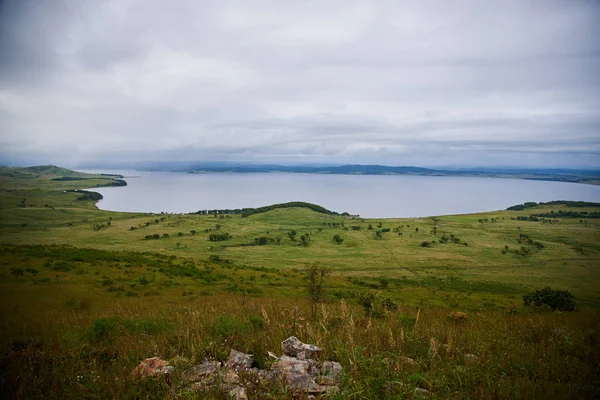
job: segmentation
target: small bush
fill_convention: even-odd
[[[386,316],[389,311],[398,308],[397,304],[390,298],[385,296],[381,293],[377,291],[370,291],[368,292],[360,293],[358,296],[358,303],[362,306],[364,310],[366,315],[371,317],[380,318]]]
[[[546,287],[546,288],[533,292],[523,296],[524,306],[535,306],[537,307],[545,305],[549,306],[552,310],[569,311],[574,311],[576,307],[574,301],[574,297],[570,292],[566,291],[556,290]]]

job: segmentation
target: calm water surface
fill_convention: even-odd
[[[371,218],[412,217],[471,213],[504,209],[510,206],[528,201],[575,200],[600,202],[600,186],[554,182],[508,179],[457,177],[352,175],[332,175],[269,173],[246,174],[234,173],[210,174],[194,174],[171,172],[111,171],[87,171],[88,172],[120,173],[126,176],[128,187],[96,188],[105,198],[97,204],[100,209],[116,211],[186,213],[206,209],[257,207],[291,201],[302,201],[314,203],[337,212],[348,212]]]

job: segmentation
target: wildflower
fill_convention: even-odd
[[[270,323],[270,320],[266,310],[261,306],[261,312],[263,316],[264,321],[268,324]]]
[[[341,312],[343,320],[346,320],[348,317],[348,310],[347,305],[344,299],[341,299],[340,303],[341,307]]]
[[[435,357],[438,353],[438,344],[437,340],[433,337],[431,337],[430,341],[430,345],[429,354],[431,358]]]
[[[391,331],[391,327],[388,327],[388,338],[389,346],[392,347],[395,345],[395,342],[392,330]]]
[[[323,302],[321,305],[322,316],[323,318],[323,324],[326,325],[328,324],[328,321],[329,317],[327,309],[325,304]]]

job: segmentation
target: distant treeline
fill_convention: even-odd
[[[248,216],[281,208],[288,208],[297,207],[308,208],[319,213],[338,216],[343,215],[350,215],[347,213],[340,214],[329,210],[321,206],[305,202],[289,202],[278,204],[256,208],[228,209],[200,210],[192,214],[199,214],[203,215],[210,214],[239,214],[243,217],[248,217]]]
[[[99,193],[91,191],[81,190],[68,190],[65,192],[81,193],[81,196],[77,197],[77,200],[85,201],[86,200],[100,201],[104,197]]]
[[[584,212],[572,211],[568,211],[560,210],[556,212],[553,211],[544,213],[539,213],[531,214],[530,219],[535,217],[550,218],[600,218],[600,212],[590,212],[582,211]]]
[[[94,177],[87,177],[65,176],[61,176],[63,177],[53,178],[52,181],[79,181],[99,179],[105,181],[105,183],[97,184],[96,186],[108,187],[119,186],[117,187],[123,186],[127,186],[126,181],[121,179],[109,179],[101,177],[102,178]],[[102,174],[100,175],[107,176],[111,176],[113,175]]]
[[[507,208],[507,210],[514,211],[521,211],[526,209],[535,208],[538,206],[545,206],[562,205],[570,207],[600,207],[600,203],[580,201],[575,201],[557,200],[559,201],[542,202],[538,203],[534,202],[526,202],[526,203],[513,206]],[[540,217],[543,214],[539,214]]]
[[[106,183],[99,184],[96,186],[111,186],[109,187],[115,186],[119,186],[117,187],[123,186],[127,186],[127,182],[125,180],[119,179],[110,179],[112,180],[107,180]]]
[[[61,176],[63,177],[53,178],[52,181],[77,181],[93,179],[95,178],[85,177],[79,177],[65,176]]]

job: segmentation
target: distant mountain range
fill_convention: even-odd
[[[335,166],[314,166],[308,165],[290,166],[271,164],[200,163],[178,163],[160,162],[162,163],[138,165],[136,169],[148,171],[171,171],[195,173],[295,173],[328,174],[377,175],[407,175],[430,176],[456,176],[489,177],[556,181],[593,184],[600,184],[600,170],[548,169],[502,168],[441,169],[436,169],[406,166],[362,165],[358,164]]]

